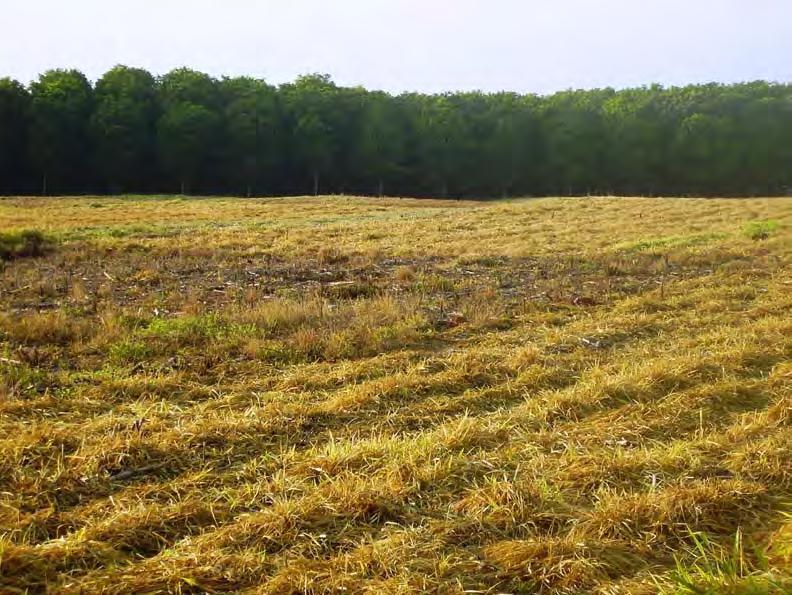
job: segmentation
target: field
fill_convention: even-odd
[[[88,198],[0,199],[0,588],[1,593],[219,593],[223,592],[298,593],[779,593],[792,587],[792,199],[723,200],[583,198],[482,202],[348,198],[222,199]]]

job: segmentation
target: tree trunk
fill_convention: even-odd
[[[448,185],[446,180],[443,180],[441,194],[442,198],[447,198],[448,194]]]
[[[42,196],[46,196],[48,191],[47,181],[47,176],[46,172],[43,176],[42,183]]]
[[[319,172],[315,169],[313,174],[314,188],[314,196],[318,196],[319,192],[319,183],[320,179],[319,176]]]
[[[384,182],[381,178],[379,181],[378,189],[379,197],[383,197],[384,195]]]
[[[180,189],[180,191],[181,195],[185,195],[185,192],[186,184],[184,180],[181,180]]]

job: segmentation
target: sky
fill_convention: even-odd
[[[116,0],[0,0],[3,26],[0,38],[0,77],[9,76],[26,83],[49,68],[79,68],[93,81],[116,64],[143,67],[158,75],[183,65],[218,76],[252,75],[278,85],[305,73],[329,73],[338,84],[397,92],[406,91],[505,90],[543,94],[570,88],[629,87],[655,83],[670,85],[707,82],[736,82],[760,79],[792,83],[792,0]]]

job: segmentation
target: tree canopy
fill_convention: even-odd
[[[92,85],[79,70],[51,70],[26,87],[10,79],[0,79],[0,193],[183,192],[207,194],[258,195],[331,193],[387,194],[409,196],[483,197],[593,194],[739,196],[789,194],[792,190],[792,85],[762,82],[625,89],[572,90],[544,96],[478,92],[398,95],[338,86],[326,75],[312,74],[277,87],[252,77],[216,78],[184,67],[158,77],[140,69],[117,65]]]

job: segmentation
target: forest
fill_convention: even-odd
[[[307,75],[277,87],[251,77],[217,78],[183,67],[158,77],[142,69],[118,65],[93,83],[78,70],[49,70],[28,86],[8,78],[0,79],[0,194],[99,194],[136,193],[253,195],[355,194],[450,198],[606,194],[622,195],[767,196],[792,193],[792,85],[763,82],[624,89],[570,90],[545,96],[497,93],[392,94],[336,85],[328,75]]]

